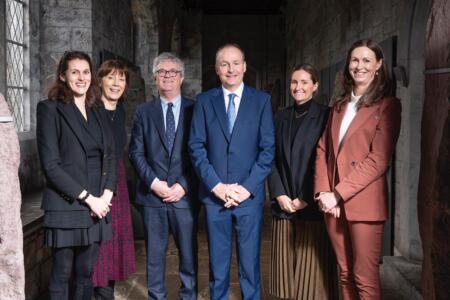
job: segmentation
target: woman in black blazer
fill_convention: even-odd
[[[269,177],[269,184],[272,202],[272,231],[271,266],[269,289],[271,294],[280,298],[301,299],[337,299],[337,288],[336,265],[323,221],[323,217],[313,197],[315,150],[328,118],[328,107],[320,104],[313,100],[313,95],[318,87],[318,73],[310,64],[302,64],[294,68],[291,74],[290,91],[294,101],[293,105],[278,112],[275,117],[276,139],[276,155],[271,175]]]
[[[48,100],[42,101],[37,105],[37,140],[40,159],[47,183],[42,202],[42,207],[45,211],[44,220],[44,243],[52,249],[53,264],[49,288],[51,299],[68,299],[68,282],[72,272],[72,262],[75,267],[75,292],[74,299],[91,299],[92,287],[92,271],[98,254],[99,242],[110,239],[112,234],[108,213],[116,183],[116,166],[113,135],[104,110],[96,107],[95,85],[93,81],[91,60],[88,55],[82,52],[65,52],[59,63],[54,82],[48,93]]]

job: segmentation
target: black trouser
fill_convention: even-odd
[[[107,286],[99,286],[94,288],[94,296],[96,300],[114,300],[114,289],[115,281],[111,280],[110,279]]]
[[[75,265],[75,287],[74,300],[91,300],[92,290],[92,279],[93,269],[96,262],[99,251],[99,243],[94,243],[87,246],[73,247],[53,248],[52,251],[53,264],[49,288],[51,300],[64,300],[68,299],[68,285],[72,272],[72,265]]]

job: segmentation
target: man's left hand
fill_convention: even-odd
[[[236,206],[240,204],[249,198],[251,195],[249,191],[241,185],[234,185],[236,186],[232,186],[227,194],[227,201],[224,206],[228,208],[232,206]]]
[[[170,203],[178,202],[179,201],[183,198],[186,193],[184,189],[179,183],[175,183],[175,184],[171,186],[167,196],[164,199],[163,197],[163,202]]]

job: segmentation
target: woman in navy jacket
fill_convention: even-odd
[[[68,299],[68,282],[72,272],[72,262],[75,268],[75,292],[74,299],[90,299],[92,291],[92,272],[98,253],[99,242],[110,239],[112,234],[108,213],[116,183],[116,163],[114,151],[114,139],[104,110],[97,107],[92,74],[92,65],[89,56],[81,51],[65,52],[59,63],[55,80],[48,93],[48,100],[42,101],[37,105],[37,141],[40,160],[47,183],[42,202],[42,207],[45,212],[44,219],[44,244],[52,249],[53,264],[49,288],[51,299]]]

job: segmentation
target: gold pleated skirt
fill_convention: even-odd
[[[333,250],[328,238],[324,222],[320,221],[293,221],[282,219],[272,218],[272,235],[271,258],[269,281],[269,293],[275,297],[287,299],[316,300],[333,300],[338,299],[337,266]]]

